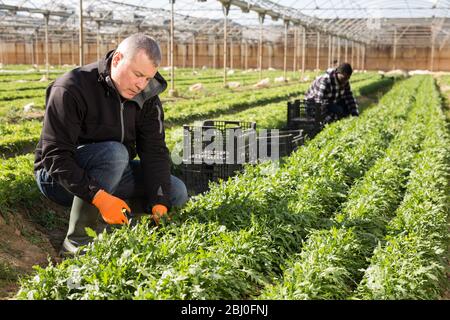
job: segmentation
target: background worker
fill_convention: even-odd
[[[351,65],[348,63],[343,63],[336,68],[327,70],[327,72],[315,79],[308,90],[305,95],[305,103],[308,114],[313,117],[318,107],[322,108],[326,115],[326,122],[336,120],[350,115],[354,116],[358,116],[359,114],[358,106],[351,90],[349,81],[353,71]]]
[[[87,245],[91,240],[84,231],[86,227],[96,230],[99,213],[107,224],[124,224],[129,222],[123,210],[132,211],[124,200],[135,199],[157,222],[173,206],[181,206],[188,200],[186,188],[183,182],[170,174],[170,160],[165,141],[164,114],[158,95],[166,89],[167,83],[157,70],[161,60],[161,50],[155,39],[143,34],[135,34],[123,40],[116,49],[97,62],[72,70],[59,78],[46,89],[46,109],[42,132],[35,154],[35,176],[40,190],[49,199],[64,206],[71,206],[69,226],[62,248],[63,253],[75,253],[81,245]],[[138,155],[141,160],[133,160]]]

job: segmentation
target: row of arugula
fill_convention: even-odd
[[[250,122],[260,118],[263,120],[258,122],[258,127],[265,128],[277,128],[281,125],[274,126],[273,122],[267,123],[267,119],[274,119],[278,122],[285,121],[286,100],[299,96],[304,93],[307,88],[307,84],[295,83],[273,87],[269,89],[238,92],[224,92],[216,95],[176,102],[168,102],[164,104],[165,110],[166,138],[169,149],[173,149],[176,143],[180,142],[183,137],[181,124],[191,123],[196,120],[218,117],[222,119],[224,114],[229,114],[225,118],[232,118]],[[24,121],[12,124],[8,123],[0,124],[0,155],[13,155],[25,152],[37,144],[42,126],[42,121]],[[377,75],[370,75],[360,74],[360,80],[355,83],[354,88],[355,94],[371,94],[393,81],[387,78],[382,79]],[[261,117],[262,108],[265,113],[270,112],[272,116]]]
[[[398,83],[380,100],[378,105],[365,111],[359,118],[345,119],[328,126],[315,138],[280,163],[267,163],[247,167],[245,172],[220,184],[213,184],[209,192],[191,199],[185,207],[177,211],[171,221],[154,228],[146,217],[136,226],[119,228],[113,232],[99,234],[85,255],[66,260],[56,266],[51,263],[45,268],[37,267],[35,273],[22,279],[17,297],[21,299],[401,299],[435,299],[440,297],[444,284],[448,235],[448,170],[450,142],[441,108],[441,101],[433,78],[418,76]],[[1,161],[15,161],[18,167],[29,169],[31,157],[27,155]],[[23,182],[17,181],[17,188],[23,188]]]
[[[39,138],[42,127],[41,121],[25,121],[17,124],[0,123],[0,153],[4,158],[0,159],[2,170],[2,176],[0,180],[0,192],[2,196],[0,200],[0,209],[5,210],[14,206],[18,203],[28,206],[33,204],[41,197],[32,175],[33,169],[33,155],[28,154],[20,155],[21,153],[28,152],[35,146]],[[254,104],[259,106],[248,108],[240,112],[220,115],[220,119],[229,120],[256,121],[259,128],[280,128],[284,126],[286,119],[286,101],[265,104],[260,100],[255,99]],[[354,85],[355,94],[359,95],[361,91],[370,92],[376,92],[379,88],[390,84],[393,80],[387,79],[381,79],[377,76],[372,76]],[[169,149],[181,156],[183,131],[180,125],[166,129],[166,139]],[[292,91],[282,92],[281,88],[271,89],[262,96],[262,100],[269,101],[267,95],[278,99],[279,95],[285,95],[289,96],[299,89],[292,85]],[[241,95],[235,94],[234,99],[236,105],[244,99]],[[211,100],[205,99],[204,108],[208,108]],[[248,100],[243,103],[249,105]],[[244,92],[245,97],[249,94]],[[217,104],[214,108],[218,108]]]

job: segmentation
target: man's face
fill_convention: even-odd
[[[344,73],[337,73],[337,78],[340,84],[342,85],[346,85],[348,82],[350,78],[350,76]]]
[[[144,52],[142,49],[136,53],[134,57],[130,59],[126,59],[121,52],[117,51],[114,53],[111,64],[111,77],[120,95],[126,99],[131,99],[145,88],[150,80],[154,77],[157,72],[157,68]]]

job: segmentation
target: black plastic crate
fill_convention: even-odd
[[[288,102],[287,109],[287,128],[292,130],[293,129],[301,129],[305,135],[312,136],[316,135],[323,127],[324,123],[323,123],[326,111],[321,104],[307,103],[303,100],[298,99],[293,101]]]
[[[256,122],[212,120],[206,120],[198,125],[184,125],[183,163],[181,167],[182,178],[187,186],[189,195],[197,194],[208,190],[208,183],[211,181],[216,181],[220,179],[226,179],[234,175],[243,168],[243,163],[249,162],[250,154],[249,142],[252,134],[256,134]],[[208,148],[211,144],[216,142],[220,143],[223,148]],[[212,136],[207,136],[209,132]]]
[[[304,137],[303,130],[296,129],[298,130],[269,130],[266,132],[266,136],[258,135],[258,158],[262,158],[263,151],[261,148],[264,144],[264,139],[267,147],[267,151],[265,155],[270,158],[272,155],[272,150],[276,150],[274,144],[277,143],[278,147],[279,158],[284,157],[290,155],[298,147],[304,143]]]
[[[250,135],[255,134],[256,122],[231,121],[213,120],[206,120],[200,125],[184,125],[183,154],[183,162],[199,164],[204,163],[210,164],[214,163],[219,164],[231,164],[247,162],[249,157],[249,143]]]
[[[205,192],[209,189],[209,183],[218,181],[220,179],[226,180],[227,179],[243,169],[243,164],[217,164],[209,165],[204,163],[202,164],[181,164],[181,178],[185,183],[188,190],[188,195],[194,195]]]
[[[208,190],[208,183],[213,180],[212,171],[207,168],[204,164],[181,164],[181,178],[184,182],[186,186],[189,195],[195,195],[203,192]]]
[[[287,106],[287,120],[288,126],[292,121],[292,119],[299,118],[300,116],[300,100],[296,99],[298,100],[290,101],[288,101]]]
[[[262,156],[263,149],[259,148],[265,144],[266,151],[264,155],[268,158],[273,157],[272,150],[276,150],[275,143],[278,143],[278,155],[280,158],[291,154],[296,148],[304,143],[304,135],[303,130],[297,129],[293,130],[279,129],[281,130],[268,129],[265,136],[256,133],[256,123],[252,122],[209,120],[205,120],[200,125],[188,126],[184,125],[184,136],[183,163],[181,166],[181,175],[188,189],[188,194],[193,195],[204,192],[208,190],[208,183],[221,179],[225,180],[234,175],[243,169],[243,163],[256,163]],[[204,135],[208,129],[213,129],[211,137],[223,139],[223,150],[206,148],[214,139],[205,139]],[[230,150],[227,150],[227,144],[233,142],[234,159],[230,158]],[[239,134],[235,134],[235,129],[240,129]],[[249,142],[255,142],[256,145],[251,146]],[[220,137],[215,134],[218,132],[222,133]],[[239,155],[242,162],[237,162]],[[241,138],[240,144],[236,141]]]
[[[211,127],[224,131],[227,129],[236,129],[249,130],[251,129],[256,130],[256,123],[254,122],[250,122],[234,120],[205,120],[202,122],[202,126],[211,128]]]

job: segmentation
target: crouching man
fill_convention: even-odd
[[[127,212],[132,211],[124,200],[133,199],[147,212],[151,214],[156,223],[174,206],[182,206],[188,199],[186,188],[183,182],[170,174],[170,160],[165,141],[164,114],[158,95],[166,89],[167,83],[157,70],[161,60],[161,49],[154,39],[143,34],[135,34],[122,41],[116,49],[97,62],[72,70],[59,78],[46,89],[46,109],[41,137],[36,148],[34,170],[39,189],[49,199],[61,205],[71,207],[69,226],[62,248],[62,253],[72,254],[92,240],[85,232],[86,227],[96,230],[99,214],[107,224],[128,224]],[[137,154],[140,160],[134,160]]]
[[[306,93],[305,98],[306,109],[309,116],[314,117],[317,108],[322,108],[321,112],[325,114],[325,118],[326,122],[337,120],[350,115],[354,116],[358,116],[359,114],[358,106],[351,90],[349,81],[353,71],[351,65],[348,63],[343,63],[336,68],[329,69],[326,73],[316,78]]]

